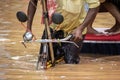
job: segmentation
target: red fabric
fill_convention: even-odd
[[[47,6],[49,18],[49,22],[51,23],[51,19],[52,15],[55,11],[57,7],[56,0],[47,0]]]
[[[120,34],[111,35],[107,36],[109,35],[100,35],[90,34],[86,34],[85,39],[85,40],[89,40],[93,41],[91,40],[100,41],[120,41]]]
[[[55,12],[57,7],[56,0],[47,0],[47,7],[49,19],[49,25],[52,21],[51,18],[53,13]],[[44,23],[44,19],[42,15],[41,23]]]

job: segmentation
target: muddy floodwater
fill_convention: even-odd
[[[55,67],[47,69],[48,70],[36,70],[36,63],[40,44],[36,43],[28,43],[26,48],[19,42],[22,41],[22,35],[23,35],[25,31],[24,26],[23,28],[21,24],[16,18],[16,12],[19,11],[23,11],[26,13],[29,0],[0,0],[0,80],[120,80],[120,56],[118,55],[112,55],[94,54],[80,54],[81,60],[80,64],[75,65],[69,64],[63,64],[65,63],[57,64]],[[94,26],[99,27],[110,27],[114,24],[114,20],[110,14],[108,13],[99,13],[94,23]],[[43,25],[40,24],[41,19],[41,15],[40,4],[38,4],[37,13],[35,16],[33,26],[33,32],[36,37],[39,38],[41,37],[43,29],[44,29]],[[26,23],[23,24],[26,25]]]

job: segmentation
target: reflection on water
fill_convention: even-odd
[[[58,64],[53,68],[51,68],[45,71],[43,70],[35,70],[37,57],[39,49],[39,44],[27,44],[27,48],[23,48],[25,47],[19,42],[22,40],[22,35],[23,35],[25,30],[23,29],[17,20],[15,15],[17,11],[22,10],[26,12],[27,5],[29,0],[0,0],[0,80],[19,80],[23,79],[24,80],[120,80],[120,76],[119,78],[120,72],[120,64],[119,59],[120,61],[120,56],[113,56],[93,55],[88,54],[82,55],[81,56],[81,63],[77,65],[63,64]],[[36,18],[40,17],[41,16],[40,14],[36,14],[35,20],[33,25],[35,26],[33,30],[34,34],[39,38],[40,37],[42,33],[43,27],[39,27],[40,25],[40,18],[36,20]],[[42,12],[39,10],[38,8],[38,12]]]

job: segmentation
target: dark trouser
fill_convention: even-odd
[[[80,47],[79,48],[74,45],[75,44],[65,43],[53,43],[53,47],[55,60],[59,59],[60,57],[64,56],[64,59],[65,63],[70,64],[78,64],[80,60],[79,53],[80,55],[80,50],[82,45],[82,41],[81,41],[76,44]],[[60,38],[58,39],[64,38],[64,32],[60,30],[61,31],[53,32],[52,28],[51,30],[51,34],[52,38]],[[42,52],[43,44],[41,44],[40,51],[40,55]],[[42,38],[44,39],[45,37],[45,33],[44,31]]]

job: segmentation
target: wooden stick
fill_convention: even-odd
[[[48,39],[52,39],[51,36],[50,28],[49,26],[48,19],[49,21],[48,16],[48,12],[46,6],[47,8],[46,3],[47,5],[46,1],[48,0],[41,0],[42,4],[43,12],[44,21],[45,27],[45,31],[46,29]],[[54,56],[53,46],[51,42],[49,44],[50,50],[51,62],[54,63],[54,59],[55,61]]]

